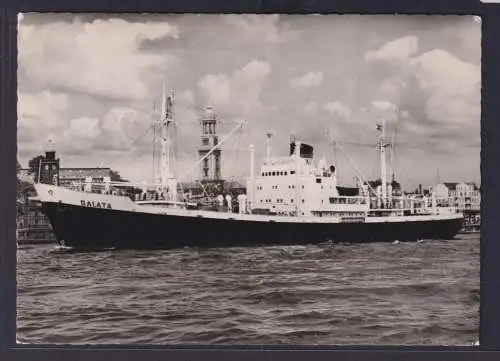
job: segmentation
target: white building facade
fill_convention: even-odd
[[[479,211],[480,209],[481,197],[480,190],[475,183],[469,182],[454,183],[444,182],[436,185],[435,190],[438,198],[442,200],[448,199],[449,205],[456,207],[460,211]]]

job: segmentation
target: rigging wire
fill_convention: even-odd
[[[151,124],[142,132],[141,132],[139,136],[133,140],[133,141],[128,147],[129,149],[135,146],[139,140],[143,138],[153,127]],[[120,153],[116,155],[108,161],[108,164],[113,164],[116,160],[125,155],[123,152],[120,152]]]
[[[380,178],[380,171],[379,173],[380,165],[380,152],[375,152],[375,161],[373,164],[373,168],[371,172],[372,176],[375,180],[379,178]]]
[[[391,170],[392,174],[390,174],[391,180],[393,175],[394,175],[394,179],[396,179],[397,172],[396,171],[397,157],[396,150],[397,130],[397,126],[400,118],[399,117],[399,111],[397,111],[396,114],[396,118],[393,124],[394,124],[393,129],[393,134],[391,142],[391,165],[392,169]]]
[[[243,135],[243,130],[244,129],[240,128],[239,133],[237,139],[235,136],[235,146],[236,150],[232,166],[230,167],[230,171],[234,172],[230,174],[232,174],[229,178],[235,181],[234,170],[236,168],[236,164],[239,156],[240,147],[238,146],[241,144],[241,140]]]
[[[152,179],[153,177],[153,182],[156,182],[156,142],[157,144],[156,127],[157,129],[156,122],[157,122],[156,117],[152,117],[153,137],[153,147],[152,161],[153,165],[152,168],[153,172]],[[156,113],[156,105],[154,99],[153,101],[153,111],[155,115]]]
[[[344,156],[349,162],[354,169],[358,174],[358,175],[364,183],[366,183],[370,189],[374,192],[376,191],[372,188],[372,187],[366,180],[362,173],[357,167],[351,160],[348,156],[344,149],[341,145],[337,143],[339,148],[343,154]],[[330,131],[329,133],[333,136],[332,132]]]
[[[405,182],[408,186],[408,189],[411,189],[412,187],[412,185],[408,178],[406,177],[406,173],[405,173],[403,168],[402,170],[401,164],[397,163],[399,170],[399,176],[402,177]]]
[[[375,192],[373,188],[371,186],[366,180],[366,179],[363,174],[350,158],[345,151],[344,148],[339,142],[334,134],[332,130],[327,127],[323,123],[320,119],[321,118],[316,118],[318,122],[322,127],[326,129],[326,134],[329,139],[329,141],[333,141],[339,149],[346,159],[351,165],[362,181],[363,182],[367,184],[370,189],[374,192]]]

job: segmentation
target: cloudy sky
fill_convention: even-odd
[[[223,171],[226,176],[246,175],[248,166],[248,143],[255,143],[258,157],[265,156],[265,132],[273,131],[273,152],[277,155],[287,155],[289,138],[292,134],[316,146],[316,154],[334,160],[334,151],[326,131],[332,134],[353,163],[370,179],[378,175],[378,156],[374,145],[377,137],[376,124],[385,119],[389,136],[395,134],[395,161],[397,178],[407,187],[439,181],[480,181],[480,22],[473,16],[263,15],[134,15],[112,16],[106,15],[24,14],[19,27],[18,83],[19,97],[18,147],[20,161],[25,166],[30,158],[42,152],[49,138],[53,141],[64,166],[112,166],[129,180],[152,180],[152,131],[148,131],[154,114],[153,105],[160,103],[162,83],[176,91],[176,119],[179,123],[179,173],[188,168],[196,160],[199,141],[199,107],[211,103],[223,121],[219,131],[227,134],[239,119],[248,119],[248,126],[244,132],[228,142],[225,149]],[[342,182],[351,183],[355,172],[346,157],[337,149],[338,168]]]

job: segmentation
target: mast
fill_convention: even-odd
[[[390,144],[391,148],[389,170],[389,174],[392,178],[392,180],[396,180],[396,156],[395,151],[396,145],[397,127],[399,119],[399,109],[395,108],[395,115],[392,130],[391,140]]]
[[[385,207],[387,196],[387,174],[386,153],[386,149],[390,144],[385,142],[385,119],[382,119],[382,125],[377,124],[377,129],[380,133],[378,144],[380,155],[380,161],[381,183],[381,191],[382,203],[383,207]]]
[[[168,96],[166,95],[165,86],[163,84],[161,115],[160,121],[161,125],[161,139],[160,170],[160,191],[167,191],[167,199],[173,201],[177,200],[177,183],[173,173],[173,162],[172,141],[171,137],[173,121],[173,100],[174,96],[173,92]]]
[[[329,139],[332,143],[333,158],[333,162],[336,168],[335,170],[335,174],[338,180],[340,178],[339,175],[339,168],[337,152],[337,142],[335,138],[331,133],[329,129],[326,129],[326,134]]]
[[[250,144],[249,148],[250,156],[250,182],[251,186],[250,201],[250,212],[251,212],[254,206],[255,196],[255,148],[253,144]]]
[[[160,121],[157,116],[158,112],[157,105],[153,99],[152,125],[153,127],[153,140],[152,138],[153,146],[153,184],[160,184],[160,171],[159,167],[158,146],[158,141],[159,135],[158,137],[159,125]],[[161,113],[160,116],[161,118]]]

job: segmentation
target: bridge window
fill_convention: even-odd
[[[292,175],[295,174],[295,171],[290,171],[291,176]]]

